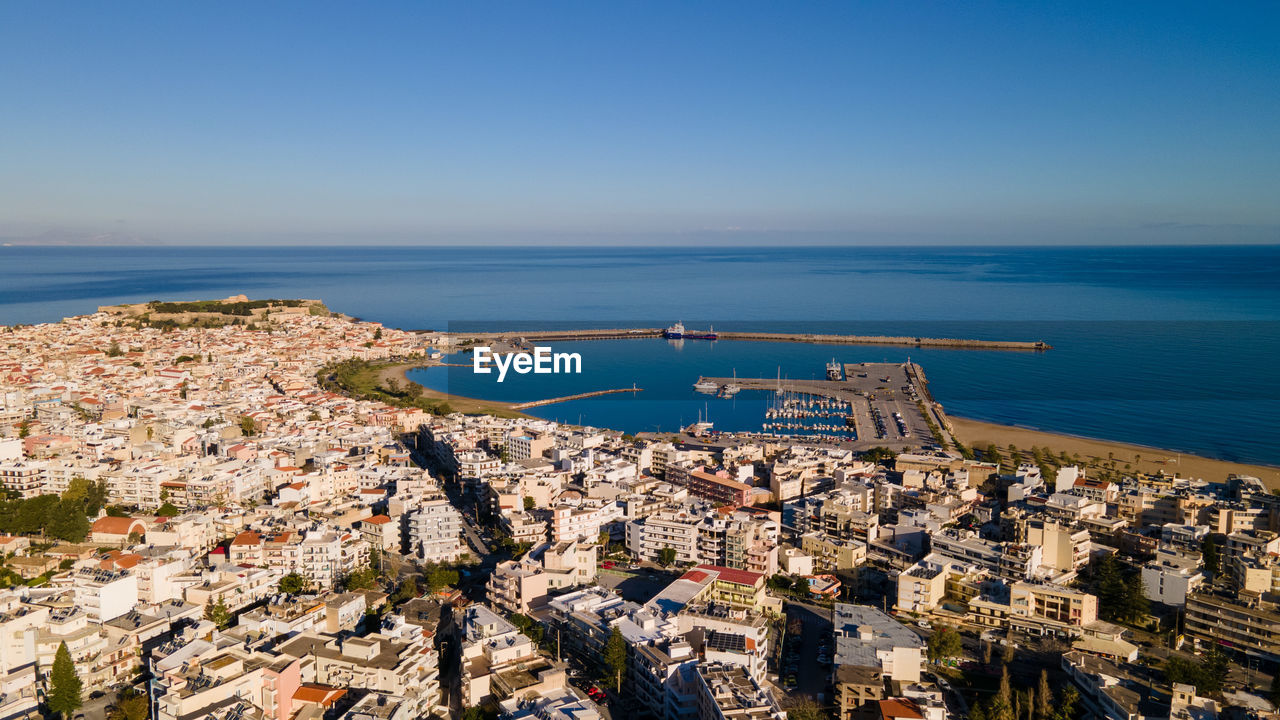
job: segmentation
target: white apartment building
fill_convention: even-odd
[[[98,622],[105,622],[130,612],[139,601],[138,577],[131,572],[82,567],[73,574],[73,585],[77,606],[85,611],[91,621]]]
[[[1142,580],[1146,597],[1151,600],[1175,607],[1185,607],[1187,595],[1195,592],[1206,578],[1200,571],[1198,558],[1166,550],[1158,550],[1155,558],[1142,567]]]
[[[462,541],[463,520],[461,515],[446,498],[426,501],[420,504],[417,510],[409,515],[409,526],[410,554],[415,554],[424,561],[443,562],[456,560],[467,552]]]
[[[664,509],[626,524],[626,547],[631,554],[640,559],[652,562],[658,561],[662,548],[673,548],[676,553],[676,561],[682,563],[695,563],[699,561],[698,528],[702,518],[700,514],[684,509]]]
[[[623,507],[618,502],[608,502],[595,505],[578,505],[561,504],[552,509],[551,528],[551,540],[556,543],[577,541],[596,542],[603,529],[613,522],[623,518]]]
[[[44,461],[19,460],[0,463],[0,485],[5,491],[16,494],[20,498],[31,498],[44,493],[45,477],[44,472],[46,464]]]

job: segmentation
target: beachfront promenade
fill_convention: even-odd
[[[843,344],[890,345],[920,347],[938,347],[1027,351],[1044,351],[1053,347],[1042,341],[1027,341],[945,338],[797,333],[729,332],[717,332],[719,340],[809,343],[814,344]],[[469,345],[502,343],[515,345],[539,342],[658,338],[663,336],[662,328],[615,328],[609,329],[508,331],[491,333],[449,333],[455,345]]]

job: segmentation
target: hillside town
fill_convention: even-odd
[[[1158,718],[1248,720],[1275,715],[1280,694],[1280,498],[1253,477],[1198,478],[1122,473],[1105,479],[1069,459],[1031,448],[856,450],[761,436],[699,438],[573,426],[525,416],[497,417],[350,396],[326,380],[341,363],[425,362],[448,339],[334,315],[315,303],[233,299],[186,308],[158,302],[135,312],[111,308],[56,323],[0,328],[0,587],[0,719],[54,716],[140,720],[407,720],[414,718],[733,720],[1050,720]]]

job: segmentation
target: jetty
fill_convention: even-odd
[[[632,393],[644,391],[643,389],[633,386],[629,388],[610,389],[581,393],[572,395],[519,403],[515,403],[510,406],[512,410],[521,411],[526,409],[587,398],[620,393]]]
[[[743,391],[766,391],[778,398],[797,398],[803,403],[812,403],[812,398],[824,398],[833,402],[834,412],[824,410],[825,416],[838,418],[840,425],[852,431],[856,439],[842,442],[851,447],[864,450],[881,445],[896,450],[914,450],[934,444],[945,446],[954,440],[942,407],[930,397],[922,369],[914,362],[901,363],[845,363],[840,366],[845,378],[840,380],[824,379],[760,378],[701,376],[701,381],[723,388],[732,385]],[[779,416],[789,423],[791,417],[784,408]]]
[[[1052,349],[1051,345],[1042,341],[989,340],[979,339],[827,334],[716,331],[719,340],[807,343],[811,344],[880,345],[1023,351],[1043,351]],[[512,347],[522,347],[535,342],[560,342],[617,339],[642,339],[663,337],[663,328],[614,328],[609,329],[505,331],[480,333],[449,332],[452,344],[461,345],[501,344]]]
[[[901,336],[878,336],[822,334],[763,333],[757,332],[718,332],[720,339],[732,340],[786,342],[821,344],[862,344],[897,345],[919,347],[935,347],[1039,351],[1051,349],[1051,345],[1042,341],[1017,341]]]

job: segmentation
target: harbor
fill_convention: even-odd
[[[827,380],[794,380],[780,376],[773,378],[710,377],[700,377],[693,387],[696,392],[729,398],[743,392],[765,392],[771,395],[760,426],[762,432],[780,435],[830,438],[865,448],[883,446],[898,449],[912,449],[938,444],[934,428],[944,437],[948,424],[939,406],[930,399],[919,366],[914,363],[833,363],[827,365]]]

